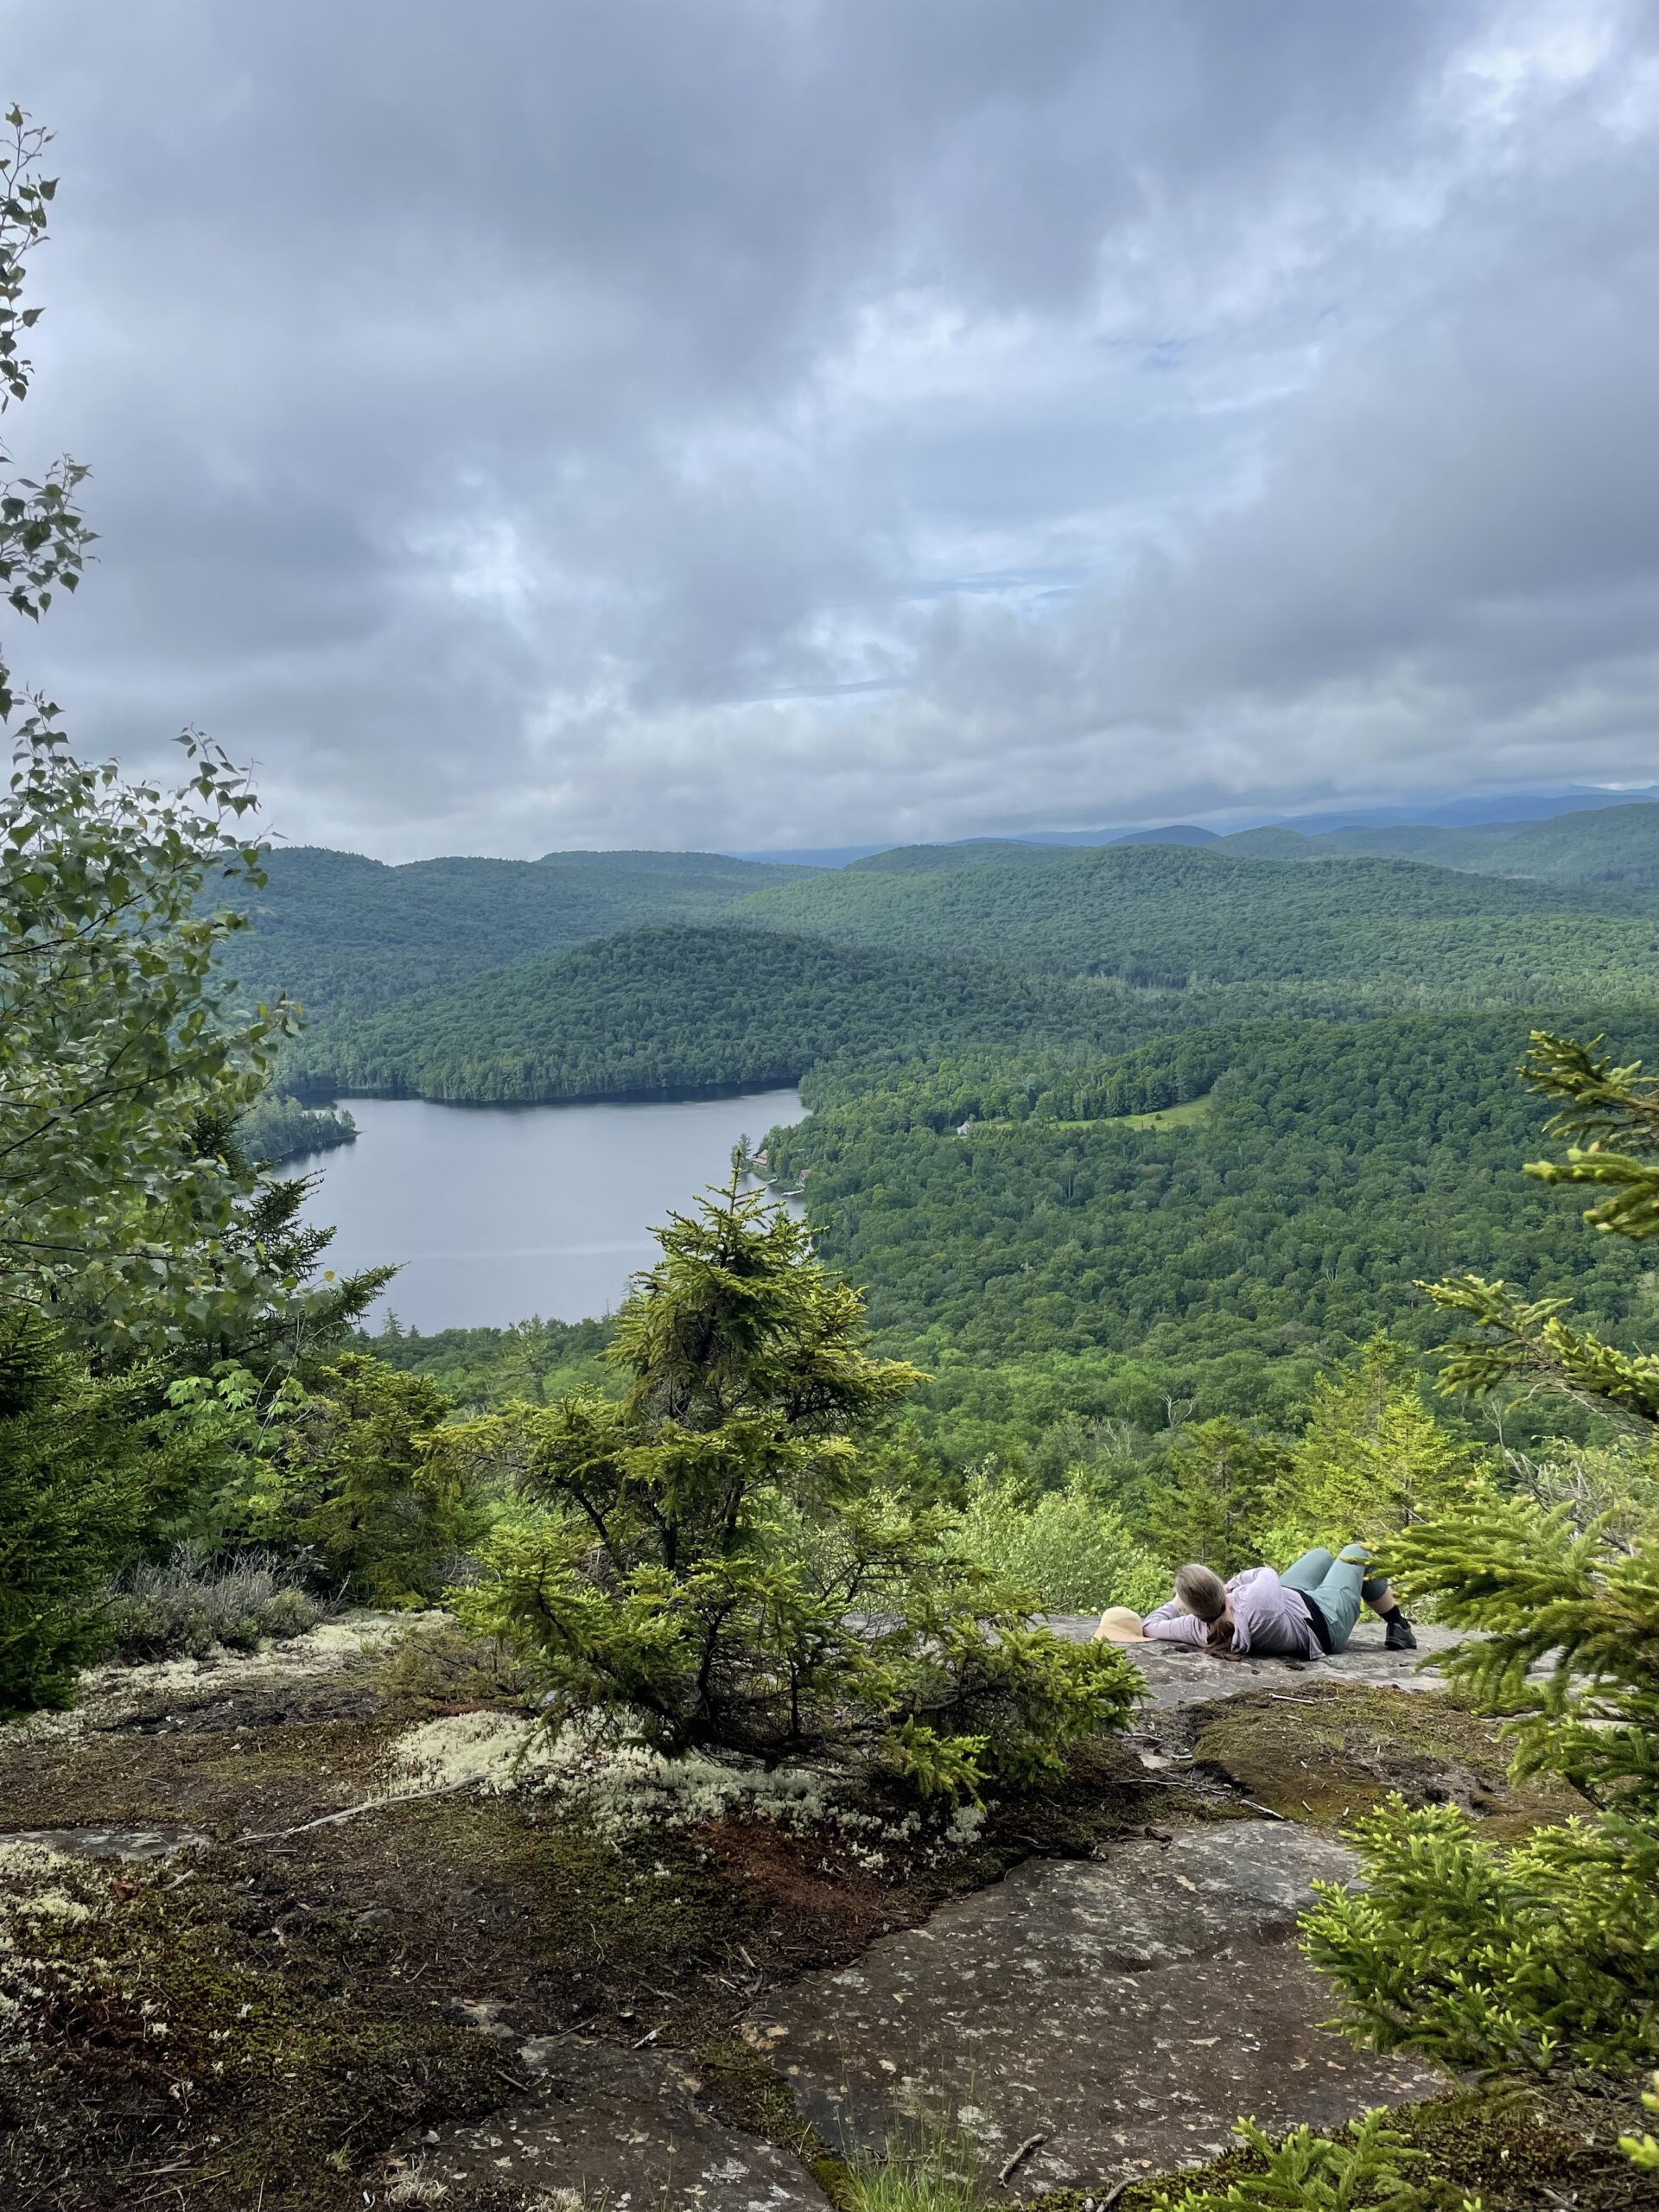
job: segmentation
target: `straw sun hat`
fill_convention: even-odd
[[[1124,1606],[1113,1606],[1105,1610],[1101,1616],[1095,1639],[1121,1643],[1147,1640],[1144,1635],[1141,1617],[1131,1609]]]

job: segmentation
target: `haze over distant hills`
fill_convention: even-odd
[[[1572,813],[1541,822],[1507,822],[1463,826],[1411,825],[1340,828],[1310,836],[1287,827],[1258,829],[1215,841],[1215,849],[1229,854],[1284,860],[1329,858],[1332,852],[1407,859],[1457,870],[1561,880],[1638,884],[1659,882],[1659,805],[1644,801]]]
[[[1458,827],[1521,824],[1552,819],[1572,812],[1659,800],[1659,784],[1625,791],[1577,785],[1554,790],[1452,797],[1437,801],[1296,814],[1236,817],[1219,826],[1189,823],[1107,827],[1080,830],[1027,830],[956,842],[979,845],[989,843],[1064,847],[1095,847],[1122,842],[1206,843],[1257,829],[1287,829],[1311,837],[1344,831],[1411,825]],[[831,848],[746,851],[732,856],[755,862],[840,868],[892,849],[875,844]]]
[[[1198,1025],[1271,1015],[1331,1020],[1425,1007],[1643,1004],[1659,1001],[1659,803],[1644,800],[1529,822],[1361,825],[1317,833],[1274,825],[1218,836],[1194,824],[1135,833],[1096,848],[994,839],[898,848],[821,869],[697,853],[568,853],[528,861],[457,857],[395,865],[313,848],[276,851],[249,930],[231,941],[224,965],[261,999],[285,990],[305,1005],[312,1027],[288,1059],[287,1079],[314,1090],[383,1090],[482,1101],[603,1096],[795,1077],[852,1053],[862,1063],[969,1045],[1108,1050]]]

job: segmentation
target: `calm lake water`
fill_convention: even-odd
[[[728,1176],[731,1147],[742,1133],[757,1144],[768,1128],[803,1117],[798,1090],[778,1089],[721,1098],[519,1108],[453,1107],[423,1101],[345,1100],[359,1128],[355,1143],[293,1163],[284,1173],[320,1173],[308,1217],[338,1230],[326,1262],[342,1272],[394,1261],[404,1266],[374,1313],[391,1305],[404,1325],[427,1332],[458,1325],[506,1325],[534,1315],[570,1321],[609,1312],[626,1296],[630,1275],[657,1255],[650,1229]]]

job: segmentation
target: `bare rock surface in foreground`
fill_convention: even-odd
[[[33,1847],[60,1855],[139,1863],[169,1859],[181,1853],[206,1847],[211,1840],[206,1834],[179,1827],[103,1827],[79,1828],[58,1827],[0,1831],[0,1849],[15,1846]]]
[[[402,2173],[444,2188],[444,2201],[463,2205],[486,2192],[493,2206],[520,2190],[523,2202],[603,2205],[607,2212],[830,2212],[827,2200],[798,2161],[777,2146],[722,2125],[696,2102],[697,2080],[690,2061],[652,2050],[632,2052],[567,2033],[504,2046],[504,2071],[524,2077],[531,2090],[475,2125],[433,2133],[402,2148]]]
[[[1419,2063],[1358,2052],[1318,2024],[1332,2012],[1333,1993],[1299,1954],[1294,1923],[1315,1879],[1346,1878],[1354,1862],[1344,1847],[1296,1827],[1239,1822],[1115,1846],[1095,1861],[1027,1860],[996,1886],[946,1904],[922,1928],[880,1940],[852,1968],[808,1974],[748,2021],[746,2031],[789,2079],[799,2110],[840,2150],[879,2150],[920,2123],[958,2128],[974,2143],[988,2178],[1031,2136],[1045,2139],[1020,2164],[1012,2186],[1022,2196],[1063,2185],[1085,2187],[1204,2159],[1226,2147],[1233,2120],[1249,2113],[1271,2129],[1338,2124],[1373,2105],[1434,2094],[1446,2080]]]
[[[1299,1681],[1376,1688],[1398,1688],[1433,1692],[1445,1688],[1438,1672],[1421,1671],[1423,1661],[1457,1645],[1462,1639],[1457,1632],[1429,1625],[1416,1625],[1419,1649],[1396,1653],[1386,1649],[1382,1623],[1369,1618],[1359,1626],[1344,1653],[1303,1661],[1274,1657],[1232,1659],[1217,1656],[1194,1647],[1153,1641],[1120,1647],[1147,1677],[1151,1707],[1166,1708],[1238,1695],[1254,1688],[1293,1689]],[[1074,1643],[1093,1640],[1099,1616],[1052,1615],[1046,1622],[1055,1633]]]

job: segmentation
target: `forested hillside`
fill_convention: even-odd
[[[791,1080],[829,1059],[863,1065],[969,1040],[1128,1043],[1158,1025],[1141,999],[1111,982],[1075,983],[964,961],[925,958],[758,930],[685,928],[640,931],[472,979],[465,987],[412,999],[360,1020],[320,1027],[292,1052],[292,1074],[313,1085],[475,1102],[553,1100]]]
[[[785,1176],[803,1177],[825,1250],[866,1287],[883,1341],[938,1370],[919,1417],[945,1421],[969,1370],[974,1402],[1021,1433],[1052,1415],[1055,1389],[1077,1406],[1142,1418],[1160,1390],[1218,1408],[1294,1409],[1324,1361],[1348,1354],[1377,1327],[1426,1342],[1433,1328],[1410,1281],[1468,1268],[1579,1294],[1615,1332],[1645,1313],[1648,1289],[1629,1248],[1576,1236],[1563,1209],[1516,1173],[1543,1116],[1510,1077],[1529,1029],[1541,1020],[1659,1052],[1659,925],[1641,887],[1535,881],[1364,855],[1288,862],[1181,847],[1027,848],[986,842],[898,850],[844,870],[789,873],[751,893],[753,870],[699,855],[567,855],[537,863],[436,862],[397,870],[327,854],[296,854],[259,925],[266,960],[304,943],[341,1007],[288,1049],[282,1079],[305,1090],[501,1103],[665,1093],[805,1078],[815,1116],[772,1147]],[[537,932],[603,931],[608,915],[650,902],[719,905],[719,925],[677,920],[523,957]],[[1639,807],[1572,816],[1523,834],[1587,841],[1659,812]],[[461,964],[467,977],[420,989],[412,979]]]
[[[339,855],[293,853],[253,931],[230,939],[230,958],[268,990],[310,972],[324,1009],[283,1058],[281,1081],[309,1093],[365,1091],[485,1103],[570,1099],[790,1080],[830,1064],[871,1071],[970,1046],[1044,1048],[1072,1064],[1175,1036],[1278,1017],[1344,1021],[1400,1011],[1649,1005],[1659,990],[1659,923],[1642,891],[1508,879],[1366,857],[1291,863],[1154,846],[1077,850],[988,844],[901,850],[845,871],[798,872],[752,893],[753,870],[701,855],[580,855],[531,863],[443,861],[392,870]],[[607,933],[526,958],[538,935],[603,931],[607,915],[650,903],[717,906],[720,925],[681,922]],[[1026,1077],[999,1062],[995,1082],[1018,1089]],[[1089,1104],[1058,1118],[1095,1118],[1106,1109]],[[1184,1052],[1214,1058],[1213,1046],[1190,1039]],[[954,1120],[986,1110],[964,1100]]]
[[[1643,995],[1659,969],[1659,925],[1638,899],[1574,886],[1542,886],[1377,859],[1325,860],[1306,865],[1230,859],[1196,849],[1142,846],[1067,852],[1043,865],[988,866],[899,874],[861,868],[823,874],[756,893],[738,911],[758,924],[851,941],[995,960],[1069,974],[1116,974],[1133,982],[1179,986],[1192,981],[1338,983],[1403,1002],[1560,1001],[1583,993],[1606,1001]]]
[[[1270,828],[1237,833],[1223,840],[1218,849],[1227,855],[1288,861],[1324,861],[1336,855],[1367,855],[1414,861],[1450,869],[1553,880],[1650,887],[1659,883],[1659,804],[1643,802],[1567,813],[1542,822],[1503,823],[1463,827],[1409,825],[1352,829],[1306,835],[1289,829]]]
[[[314,848],[276,849],[266,855],[266,882],[251,907],[249,927],[226,945],[220,963],[264,998],[284,990],[314,1013],[368,1007],[620,931],[658,923],[713,918],[756,888],[799,878],[811,872],[707,854],[644,852],[554,853],[532,862],[482,858],[443,858],[392,866],[359,855]]]
[[[982,1360],[1105,1350],[1199,1370],[1218,1361],[1237,1377],[1283,1355],[1340,1355],[1380,1327],[1429,1342],[1440,1325],[1410,1294],[1413,1281],[1470,1270],[1529,1282],[1536,1295],[1569,1292],[1605,1326],[1655,1315],[1653,1285],[1630,1246],[1583,1236],[1562,1203],[1517,1172],[1540,1147],[1544,1110],[1512,1080],[1531,1016],[1404,1017],[1340,1026],[1293,1021],[1217,1030],[1084,1071],[1027,1057],[974,1055],[882,1082],[809,1084],[812,1117],[770,1141],[785,1174],[805,1174],[825,1253],[871,1287],[871,1314],[885,1338],[935,1357],[950,1348]],[[1159,1127],[1100,1116],[1198,1093],[1207,1087],[1207,1112]],[[1615,1017],[1631,1052],[1659,1053],[1659,1014]]]

